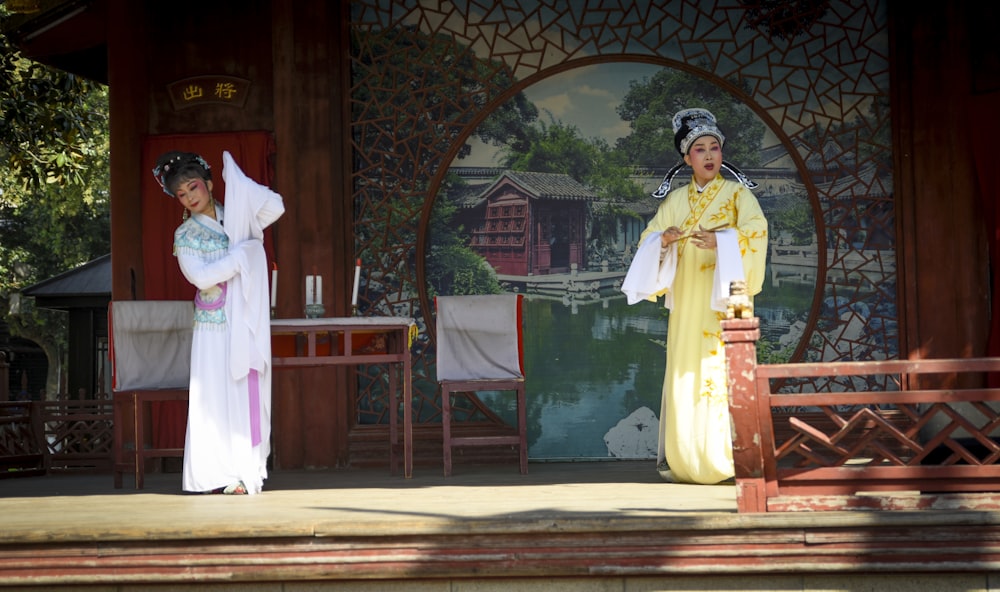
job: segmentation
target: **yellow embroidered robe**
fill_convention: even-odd
[[[717,251],[698,248],[685,239],[677,243],[678,253],[677,270],[670,292],[673,300],[668,325],[666,368],[662,393],[658,453],[658,464],[666,461],[676,482],[711,484],[726,480],[734,475],[725,359],[720,323],[725,314],[710,308]],[[760,292],[764,279],[767,249],[767,222],[755,196],[744,186],[718,175],[700,194],[694,182],[670,192],[641,236],[639,243],[650,233],[677,226],[686,234],[701,227],[711,228],[726,224],[737,231],[748,294],[752,296]]]

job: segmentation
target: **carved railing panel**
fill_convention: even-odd
[[[75,400],[73,401],[49,401],[38,403],[41,413],[41,421],[44,441],[47,447],[50,470],[75,469],[110,470],[113,440],[113,415],[112,402],[107,400]]]
[[[41,440],[36,436],[37,431],[33,421],[32,404],[27,402],[0,402],[0,477],[44,474],[44,450]]]
[[[756,365],[754,342],[759,336],[756,319],[723,322],[730,376],[731,408],[739,511],[769,511],[794,509],[895,508],[935,507],[968,508],[1000,507],[1000,388],[984,388],[987,374],[1000,372],[1000,358],[943,359]],[[898,391],[874,391],[775,393],[774,384],[809,377],[841,381],[852,378],[883,377],[900,386]]]
[[[16,476],[42,474],[47,471],[72,470],[109,470],[111,460],[113,415],[111,402],[104,400],[10,402],[0,402],[0,467],[6,476]]]

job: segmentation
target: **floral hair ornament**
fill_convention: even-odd
[[[159,164],[152,169],[152,174],[164,192],[171,197],[177,197],[167,188],[167,179],[171,174],[171,172],[179,170],[185,165],[194,163],[200,166],[208,175],[211,168],[207,162],[199,155],[191,153],[177,153],[163,163]]]
[[[672,124],[675,137],[675,147],[682,156],[686,155],[694,141],[701,137],[708,135],[715,137],[723,147],[726,139],[718,127],[715,116],[709,110],[698,108],[691,108],[680,111],[674,115]],[[667,173],[657,190],[651,194],[655,199],[663,199],[669,191],[673,179],[686,164],[682,161],[672,167]],[[723,160],[721,166],[732,174],[738,181],[749,189],[756,189],[759,185],[754,182],[735,165]]]

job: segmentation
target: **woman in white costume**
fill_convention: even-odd
[[[694,173],[688,185],[669,191],[670,180],[682,165],[673,168],[655,195],[665,198],[640,238],[640,248],[659,249],[659,255],[651,258],[653,269],[644,275],[662,278],[658,293],[665,296],[665,305],[670,308],[665,376],[662,393],[658,453],[658,464],[669,481],[710,484],[726,481],[734,475],[725,354],[721,336],[721,321],[725,316],[726,297],[731,280],[745,280],[750,297],[760,292],[764,279],[767,248],[767,221],[750,187],[754,186],[745,176],[721,157],[725,139],[712,114],[705,109],[685,109],[674,116],[675,147]],[[740,182],[724,179],[720,171],[724,168],[734,173]]]
[[[185,438],[182,485],[184,491],[199,493],[254,494],[261,491],[266,478],[270,436],[271,359],[266,257],[263,246],[263,230],[280,217],[285,209],[280,195],[246,177],[226,151],[223,156],[223,177],[226,183],[226,209],[212,197],[213,182],[210,167],[200,155],[183,152],[170,152],[161,156],[152,172],[165,192],[179,201],[184,208],[184,222],[175,230],[173,250],[183,274],[196,288],[187,431]]]

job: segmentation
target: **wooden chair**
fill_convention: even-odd
[[[114,422],[113,468],[115,488],[122,488],[123,473],[129,472],[134,475],[136,489],[143,489],[147,459],[183,456],[183,447],[157,447],[145,430],[153,403],[168,401],[187,401],[190,370],[190,360],[193,326],[193,303],[189,301],[114,301],[109,306],[110,357],[112,362]]]
[[[499,295],[443,296],[436,298],[437,378],[441,390],[443,439],[444,476],[450,476],[452,472],[452,450],[457,447],[510,445],[518,448],[521,475],[526,474],[528,457],[525,376],[523,369],[522,295]],[[458,437],[452,435],[452,395],[458,393],[470,394],[484,391],[514,392],[516,400],[517,426],[513,435],[473,435]]]

